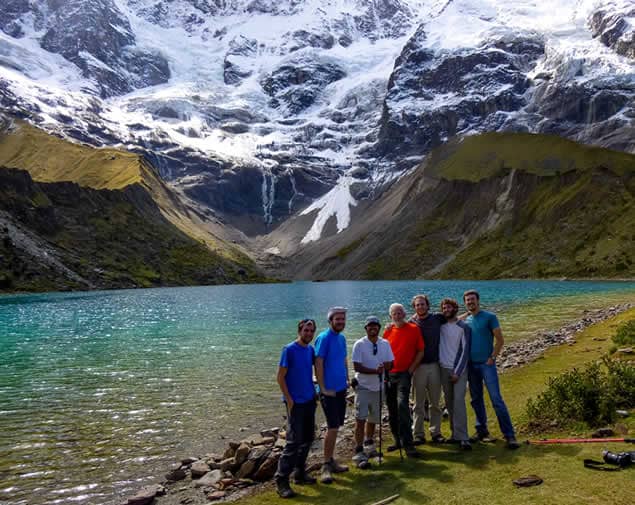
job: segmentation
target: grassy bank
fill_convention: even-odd
[[[302,494],[288,503],[330,503],[343,502],[348,505],[369,504],[396,493],[401,494],[395,504],[512,504],[521,503],[544,504],[631,504],[635,498],[635,469],[611,473],[594,472],[583,467],[583,458],[601,459],[601,449],[606,448],[618,451],[634,448],[623,444],[606,444],[554,446],[524,446],[514,452],[505,449],[502,440],[495,444],[478,444],[471,453],[462,453],[452,447],[423,446],[425,458],[421,461],[407,461],[400,463],[398,455],[389,455],[381,469],[368,472],[354,471],[340,476],[334,486],[295,487]],[[635,318],[635,308],[609,321],[595,325],[580,333],[575,344],[551,349],[541,359],[530,365],[504,374],[501,379],[502,390],[516,425],[521,426],[526,421],[524,410],[527,399],[533,397],[545,388],[546,378],[596,359],[605,354],[611,345],[610,337],[621,322]],[[279,504],[280,500],[273,490],[241,501],[243,505]],[[545,482],[537,487],[516,489],[511,480],[529,474],[538,474]],[[635,428],[635,420],[632,416],[625,420],[632,433]],[[501,436],[495,422],[489,426],[493,434]],[[520,432],[519,440],[530,438],[532,433]],[[543,434],[539,437],[564,435],[562,433]],[[449,435],[449,426],[444,422],[444,433]],[[488,415],[495,421],[493,411],[489,408]]]

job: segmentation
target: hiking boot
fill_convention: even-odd
[[[413,445],[417,446],[424,445],[426,442],[426,440],[424,436],[419,436],[421,435],[414,437]]]
[[[465,440],[460,442],[460,449],[464,451],[470,451],[472,450],[472,446],[469,441]]]
[[[432,443],[435,444],[440,444],[445,443],[446,439],[439,433],[440,434],[433,435],[432,438]]]
[[[330,462],[331,469],[333,473],[342,473],[347,472],[349,471],[349,467],[345,465],[341,465],[337,463],[337,462],[333,457]]]
[[[367,457],[370,458],[377,457],[378,455],[379,454],[373,441],[369,441],[365,441],[364,443],[363,450]]]
[[[291,488],[289,484],[289,480],[286,478],[282,479],[276,479],[277,491],[278,495],[282,498],[293,498],[296,494]]]
[[[352,461],[356,464],[357,468],[363,469],[367,469],[371,466],[369,461],[368,460],[368,456],[364,453],[363,449],[362,451],[359,451],[353,456]]]
[[[401,449],[401,445],[399,444],[394,444],[389,446],[388,446],[386,450],[388,452],[393,452],[398,450]]]
[[[300,485],[312,485],[317,483],[317,479],[309,474],[305,471],[296,470],[295,474],[294,479],[295,484]]]
[[[515,450],[519,448],[520,448],[520,444],[517,441],[515,437],[510,437],[506,439],[507,441],[506,446],[508,449]]]
[[[334,480],[332,476],[332,472],[331,465],[330,463],[324,463],[321,470],[320,481],[325,484],[329,484],[333,482]]]
[[[468,440],[472,443],[474,443],[484,441],[490,438],[490,435],[488,431],[478,431]]]
[[[422,457],[421,453],[420,453],[416,450],[414,446],[406,446],[404,449],[407,456],[407,457],[415,459],[418,458]]]

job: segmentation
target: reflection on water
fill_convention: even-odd
[[[494,282],[429,281],[423,282],[341,282],[192,288],[7,296],[0,299],[0,504],[81,503],[118,503],[121,497],[148,481],[156,481],[174,457],[214,450],[221,445],[220,434],[235,435],[239,427],[257,428],[281,421],[282,410],[274,379],[280,348],[293,337],[296,320],[313,316],[323,326],[328,305],[337,304],[351,308],[346,334],[351,342],[362,335],[362,322],[369,313],[385,318],[391,302],[409,303],[411,296],[419,292],[429,293],[435,306],[444,295],[459,298],[465,289],[475,287],[481,291],[483,304],[499,312],[507,340],[530,337],[538,330],[557,327],[580,316],[583,310],[635,299],[635,283],[498,281]]]

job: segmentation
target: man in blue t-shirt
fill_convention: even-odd
[[[284,347],[281,355],[277,377],[277,381],[283,394],[283,398],[287,407],[287,422],[286,445],[279,461],[278,468],[275,476],[278,494],[284,498],[289,498],[295,495],[289,484],[289,476],[295,468],[295,484],[314,484],[317,480],[306,473],[306,461],[315,432],[316,393],[314,388],[312,370],[314,362],[314,349],[310,345],[316,329],[315,321],[311,319],[304,319],[298,323],[298,336],[296,340]]]
[[[471,404],[476,414],[476,434],[472,438],[472,442],[488,438],[487,417],[484,401],[483,384],[485,384],[497,417],[500,429],[507,441],[507,447],[511,449],[519,448],[510,416],[500,391],[497,369],[495,360],[500,353],[504,344],[504,340],[498,319],[494,313],[486,311],[480,309],[480,297],[478,291],[470,290],[464,293],[463,299],[469,314],[465,320],[471,330],[471,337],[470,358],[468,368],[468,379],[471,398]]]
[[[332,473],[339,473],[349,471],[347,466],[338,464],[334,458],[335,446],[339,428],[343,425],[346,411],[346,395],[349,382],[346,343],[345,337],[341,332],[346,327],[346,309],[342,307],[334,307],[328,310],[327,316],[329,324],[329,328],[318,335],[315,344],[316,361],[315,366],[317,380],[320,388],[320,398],[327,422],[328,429],[324,441],[324,463],[322,467],[320,481],[327,484],[333,482]]]

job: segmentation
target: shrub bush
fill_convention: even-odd
[[[615,335],[613,337],[613,342],[619,346],[635,346],[635,319],[634,319],[621,324],[618,328]]]
[[[603,361],[590,364],[583,369],[575,369],[549,379],[547,389],[536,398],[528,400],[526,407],[530,427],[538,430],[558,427],[563,428],[582,421],[591,427],[595,427],[612,423],[615,419],[616,409],[635,407],[635,367],[627,363],[614,360],[604,359]]]

